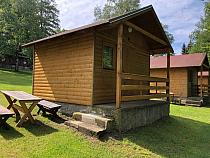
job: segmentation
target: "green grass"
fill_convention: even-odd
[[[83,135],[68,128],[61,124],[52,121],[46,117],[38,116],[34,116],[39,123],[36,125],[25,124],[23,128],[15,128],[15,118],[11,118],[7,121],[11,128],[7,130],[0,128],[0,157],[5,158],[17,157],[18,158],[37,158],[41,157],[44,158],[51,157],[55,158],[88,157],[168,157],[177,158],[181,157],[198,158],[202,158],[210,157],[210,108],[203,107],[199,108],[197,107],[179,106],[171,105],[171,114],[170,118],[159,121],[149,126],[137,129],[131,132],[129,132],[120,136],[112,135],[107,140],[101,141],[91,138],[86,137]],[[18,73],[0,70],[0,90],[22,90],[31,93],[31,73]],[[0,95],[0,103],[7,107],[7,103],[2,95]],[[33,112],[35,113],[37,109]]]

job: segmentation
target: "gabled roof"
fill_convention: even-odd
[[[170,68],[174,68],[191,67],[199,67],[203,64],[205,60],[207,60],[207,64],[209,67],[207,55],[206,53],[196,53],[192,54],[180,55],[170,56]],[[150,68],[153,69],[165,68],[167,67],[166,60],[166,56],[160,56],[156,57],[152,56],[150,58]]]
[[[127,20],[133,20],[137,21],[137,25],[141,25],[149,32],[158,34],[158,37],[165,41],[167,44],[167,46],[162,46],[158,45],[154,46],[154,49],[165,49],[166,47],[172,50],[173,52],[173,49],[166,35],[158,18],[151,4],[148,6],[144,7],[134,11],[127,13],[123,15],[108,19],[103,21],[97,22],[87,25],[73,29],[62,32],[51,36],[34,41],[26,44],[22,45],[22,47],[25,47],[33,45],[37,43],[41,42],[55,38],[69,34],[79,31],[87,29],[94,28],[100,26],[106,25],[113,24],[126,21]],[[140,18],[136,18],[139,16],[141,16]]]

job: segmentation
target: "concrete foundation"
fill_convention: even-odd
[[[59,103],[62,107],[60,111],[62,113],[71,116],[74,112],[78,112],[93,113],[98,115],[102,115],[104,117],[110,118],[114,120],[115,128],[120,131],[127,131],[132,129],[150,124],[164,117],[165,117],[169,116],[170,110],[170,103],[166,102],[167,101],[151,100],[142,100],[140,101],[123,102],[120,109],[116,109],[115,107],[115,103],[103,104],[91,106],[87,106],[77,105],[73,104]]]
[[[160,101],[152,101],[150,102],[145,102],[145,104],[137,105],[130,107],[126,107],[116,110],[114,115],[115,119],[116,126],[119,131],[123,131],[124,132],[132,129],[150,124],[164,117],[168,117],[170,112],[170,104],[166,102]]]

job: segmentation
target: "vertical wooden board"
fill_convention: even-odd
[[[123,52],[123,24],[120,24],[118,30],[118,35],[117,50],[117,65],[116,80],[116,108],[120,108],[121,100],[121,95],[122,97],[121,91],[122,79],[121,79],[123,59],[122,60],[123,56],[122,58]]]

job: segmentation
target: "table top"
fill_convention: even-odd
[[[2,93],[15,99],[19,101],[38,101],[42,100],[42,99],[31,94],[21,91],[1,91]]]

